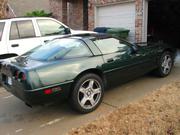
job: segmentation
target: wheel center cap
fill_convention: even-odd
[[[92,89],[88,89],[86,92],[86,95],[89,97],[91,97],[92,93],[93,93]]]

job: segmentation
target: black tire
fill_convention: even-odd
[[[160,57],[158,63],[158,67],[155,71],[156,75],[160,77],[164,77],[168,76],[171,72],[172,68],[174,64],[173,54],[171,52],[167,51],[163,53]],[[166,58],[167,58],[171,61],[165,64],[169,65],[169,70],[168,68],[165,73],[165,71],[164,67],[165,69],[163,62],[164,64],[164,62]]]
[[[75,83],[73,90],[71,94],[70,101],[72,108],[79,112],[85,114],[85,113],[89,113],[95,110],[101,103],[103,98],[104,92],[104,85],[102,79],[97,75],[92,73],[88,73],[80,77]],[[90,103],[91,105],[90,99],[89,101],[87,100],[84,104],[84,106],[80,103],[82,103],[83,98],[87,97],[90,98],[87,96],[89,96],[94,99],[92,100],[95,101],[94,98],[94,97],[98,99],[96,99],[96,104],[92,105],[92,107],[90,107],[90,106],[86,108],[85,106],[88,106],[86,103]],[[90,85],[90,81],[91,81],[94,80],[92,87],[97,87],[96,89],[92,88],[93,89],[92,91],[89,87]],[[101,92],[96,94],[98,95],[92,95],[94,94],[93,90],[95,91],[97,88],[97,91],[99,86],[100,91]],[[82,89],[83,89],[84,93],[81,93],[80,87]],[[84,88],[87,84],[88,85],[87,88]]]

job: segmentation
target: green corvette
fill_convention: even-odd
[[[88,35],[75,35],[67,36],[63,38],[55,39],[46,44],[47,45],[40,46],[32,50],[21,56],[3,61],[0,62],[0,78],[2,85],[5,89],[24,101],[26,104],[30,105],[39,104],[56,100],[65,99],[69,99],[73,108],[82,113],[87,113],[93,111],[98,107],[102,100],[105,88],[115,82],[119,84],[133,79],[151,71],[156,72],[158,76],[165,77],[170,73],[173,66],[175,53],[176,50],[166,45],[160,44],[150,44],[147,46],[139,46],[120,39],[114,38],[108,35],[102,34],[90,34]]]

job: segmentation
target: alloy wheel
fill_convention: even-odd
[[[172,59],[170,55],[168,54],[169,55],[165,55],[163,58],[161,66],[162,67],[162,71],[165,75],[169,74],[170,70],[171,72],[172,64]]]
[[[95,79],[89,79],[85,81],[84,81],[80,87],[78,93],[78,101],[81,107],[85,109],[91,109],[96,106],[99,102],[101,98],[102,90],[100,83]]]

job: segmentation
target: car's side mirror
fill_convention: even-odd
[[[132,45],[132,49],[133,53],[135,53],[139,50],[137,45],[133,44],[135,45]]]
[[[65,28],[65,34],[71,34],[71,32],[70,28]]]

